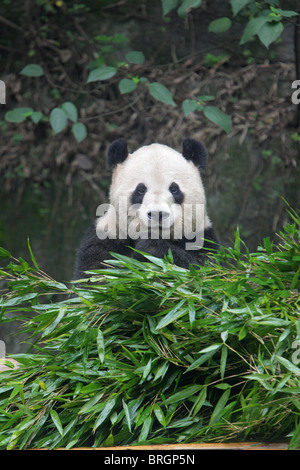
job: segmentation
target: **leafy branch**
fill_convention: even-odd
[[[1,321],[9,321],[9,314],[14,313],[23,323],[23,331],[30,335],[36,352],[12,356],[20,364],[18,369],[9,368],[9,357],[6,362],[8,368],[1,373],[0,400],[0,449],[44,448],[148,444],[243,439],[288,440],[290,449],[300,447],[299,403],[297,399],[300,385],[299,352],[300,331],[299,300],[300,219],[297,213],[289,211],[294,222],[285,226],[277,245],[266,238],[255,253],[250,253],[237,232],[234,245],[217,253],[208,266],[186,270],[173,265],[170,257],[159,259],[146,255],[148,262],[142,262],[116,254],[110,269],[91,271],[91,284],[74,283],[72,299],[68,287],[40,272],[30,249],[32,265],[22,259],[14,259],[6,249],[0,249],[0,257],[9,259],[9,264],[0,271],[1,278],[9,283],[0,301]],[[59,292],[59,299],[50,296]]]

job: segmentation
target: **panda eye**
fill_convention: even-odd
[[[178,184],[174,182],[170,185],[169,190],[169,191],[174,195],[178,194],[180,190]]]
[[[142,183],[138,185],[136,189],[136,190],[139,195],[143,195],[145,194],[147,190],[146,186]]]

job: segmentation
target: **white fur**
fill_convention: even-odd
[[[129,225],[137,228],[140,233],[148,232],[149,220],[146,214],[151,210],[156,210],[168,212],[170,216],[164,222],[165,238],[181,238],[180,233],[186,235],[192,226],[193,230],[201,231],[212,225],[206,213],[206,202],[204,189],[198,169],[191,161],[187,161],[181,154],[167,146],[159,144],[153,144],[141,148],[128,156],[122,164],[118,164],[113,172],[110,193],[110,201],[111,207],[105,215],[97,220],[97,234],[106,232],[106,236],[116,238],[109,228],[116,224],[117,233],[121,234],[120,238],[125,238]],[[139,183],[144,183],[148,189],[137,212],[129,213],[131,195]],[[184,195],[183,207],[175,203],[169,189],[172,182],[176,182],[179,186]],[[203,208],[201,216],[195,217],[196,206]]]

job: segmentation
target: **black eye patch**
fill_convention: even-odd
[[[184,199],[184,195],[180,189],[179,185],[176,183],[174,182],[173,181],[169,187],[169,190],[173,197],[175,203],[180,204],[182,203]]]
[[[139,183],[132,194],[131,199],[131,203],[134,204],[141,204],[143,200],[145,193],[146,195],[147,190],[146,186],[142,183]]]

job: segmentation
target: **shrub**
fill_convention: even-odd
[[[19,312],[19,319],[24,322],[23,330],[29,334],[36,352],[12,356],[21,364],[19,368],[1,372],[0,399],[0,448],[44,448],[196,442],[261,439],[265,441],[288,440],[290,449],[300,446],[299,403],[300,382],[299,355],[300,333],[299,310],[299,276],[300,272],[299,217],[292,211],[293,223],[286,225],[277,245],[265,238],[256,253],[249,253],[237,233],[234,246],[220,251],[208,265],[199,269],[186,270],[173,265],[170,256],[163,260],[148,256],[149,262],[144,263],[116,254],[110,269],[92,272],[90,285],[75,284],[71,289],[40,271],[32,254],[33,267],[22,259],[16,260],[3,248],[0,253],[11,258],[7,268],[1,270],[2,278],[8,280],[8,289],[0,303],[0,315]],[[73,291],[77,296],[69,297]]]

